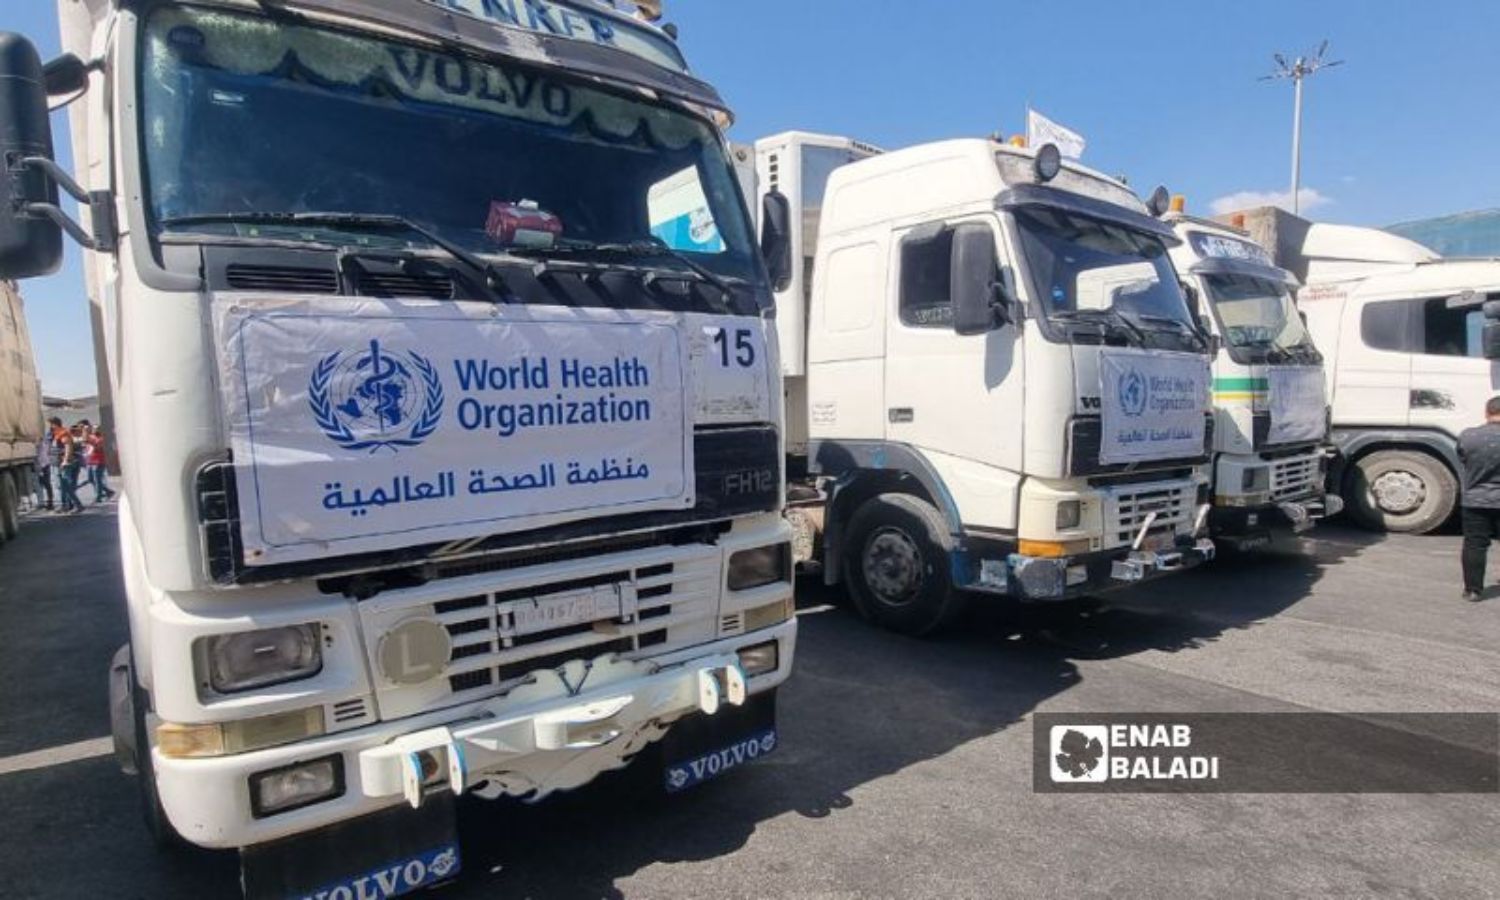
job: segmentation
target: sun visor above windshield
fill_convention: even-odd
[[[271,20],[237,13],[167,8],[154,14],[151,40],[163,43],[153,49],[153,59],[176,58],[189,65],[207,67],[237,76],[265,76],[354,90],[410,103],[438,103],[498,114],[543,125],[570,128],[605,143],[620,144],[640,141],[670,149],[681,149],[704,137],[697,121],[686,116],[650,115],[651,107],[565,80],[551,78],[530,67],[485,62],[446,51],[374,39],[328,28],[287,28]],[[219,102],[234,102],[237,98],[226,93]],[[332,4],[341,0],[315,0]]]
[[[1236,275],[1254,278],[1295,288],[1301,285],[1293,274],[1273,266],[1262,265],[1246,260],[1231,258],[1211,258],[1197,261],[1188,270],[1195,275]]]
[[[1171,247],[1182,243],[1171,226],[1154,218],[1119,206],[1067,191],[1036,184],[1021,184],[1010,187],[997,197],[996,206],[1001,209],[1024,207],[1049,207],[1115,224],[1157,237]]]
[[[672,40],[653,28],[597,6],[526,0],[368,0],[279,0],[278,7],[328,15],[406,31],[480,52],[496,53],[530,63],[646,88],[728,115],[728,109],[715,88],[687,73],[686,65]]]

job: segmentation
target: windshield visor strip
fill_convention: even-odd
[[[577,26],[573,17],[559,14],[565,4],[551,3],[541,4],[512,0],[499,3],[459,2],[459,9],[449,11],[442,3],[406,0],[289,0],[285,5],[425,35],[435,35],[476,50],[500,54],[524,61],[618,80],[656,90],[705,107],[728,113],[727,105],[714,87],[688,74],[686,64],[668,37],[637,28],[631,34],[649,44],[658,63],[636,52],[564,35]],[[500,10],[500,18],[475,15],[470,9]],[[513,14],[518,22],[537,27],[509,27],[502,21]],[[629,23],[609,15],[611,28],[629,28]],[[568,5],[568,11],[575,14],[580,11]],[[602,15],[590,10],[587,17]]]

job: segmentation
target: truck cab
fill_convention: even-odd
[[[1329,413],[1322,356],[1294,306],[1295,276],[1273,264],[1269,253],[1243,232],[1175,210],[1162,218],[1174,228],[1181,242],[1170,252],[1204,323],[1218,339],[1213,368],[1213,395],[1215,408],[1212,535],[1244,549],[1268,543],[1276,531],[1300,533],[1342,508],[1342,499],[1325,491]]]
[[[1444,258],[1418,243],[1378,229],[1308,222],[1277,209],[1258,209],[1231,215],[1303,282],[1296,301],[1316,345],[1324,357],[1331,408],[1331,439],[1338,452],[1330,471],[1329,488],[1341,494],[1351,515],[1367,528],[1426,534],[1450,520],[1460,499],[1461,469],[1456,442],[1461,431],[1484,422],[1484,403],[1500,391],[1500,372],[1493,361],[1500,350],[1494,343],[1500,299],[1500,259]]]
[[[1030,150],[979,139],[938,142],[886,153],[845,138],[789,133],[757,141],[759,190],[786,193],[802,280],[776,297],[787,384],[789,472],[808,472],[791,490],[793,519],[828,582],[844,582],[857,608],[881,626],[919,635],[951,622],[975,592],[1030,601],[1055,600],[1117,587],[1180,570],[1213,556],[1206,534],[1211,440],[1208,337],[1191,316],[1166,251],[1178,238],[1122,183],[1060,158],[1054,146]]]
[[[781,393],[771,285],[721,129],[731,118],[716,90],[692,74],[673,35],[648,21],[660,4],[621,9],[588,0],[282,0],[278,2],[61,0],[64,56],[43,67],[30,41],[0,34],[0,277],[26,278],[56,270],[64,233],[86,246],[86,284],[99,326],[102,380],[112,393],[124,485],[118,523],[131,638],[110,671],[117,756],[139,778],[146,820],[161,841],[239,850],[248,896],[391,896],[451,878],[459,872],[455,796],[547,798],[639,759],[656,759],[664,789],[679,791],[775,749],[775,693],[791,672],[796,630],[781,477]],[[48,99],[71,101],[76,178],[52,162]],[[60,211],[60,189],[80,199],[81,223]],[[686,213],[682,233],[662,230]]]

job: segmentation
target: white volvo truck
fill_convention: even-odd
[[[829,582],[845,582],[856,606],[872,621],[905,633],[924,633],[950,622],[975,592],[1027,600],[1054,600],[1134,583],[1209,559],[1214,547],[1206,537],[1211,431],[1208,337],[1191,315],[1167,253],[1177,237],[1122,183],[1060,158],[1055,147],[1026,150],[980,139],[939,142],[886,153],[856,141],[797,132],[765,138],[756,144],[758,191],[785,195],[792,210],[793,278],[776,299],[788,408],[788,461],[801,555],[817,557]]]
[[[1278,532],[1300,533],[1342,508],[1342,499],[1326,491],[1329,417],[1322,357],[1297,312],[1293,297],[1298,284],[1294,275],[1274,265],[1268,253],[1245,233],[1214,221],[1193,217],[1180,211],[1181,198],[1173,198],[1173,210],[1162,218],[1175,228],[1181,242],[1170,253],[1202,320],[1218,339],[1213,368],[1214,434],[1212,537],[1242,549],[1265,545]]]
[[[781,391],[769,280],[719,126],[729,120],[715,89],[691,75],[671,35],[598,2],[367,0],[135,2],[61,0],[64,56],[43,66],[24,37],[0,35],[0,277],[29,277],[56,269],[64,230],[87,246],[87,289],[100,310],[125,488],[118,518],[131,633],[111,678],[118,754],[141,785],[148,822],[159,837],[239,851],[249,897],[390,897],[457,874],[456,795],[539,799],[649,755],[669,792],[686,788],[776,747],[774,694],[791,669],[795,639],[788,526],[782,516]],[[693,225],[716,240],[689,247],[651,237],[661,185],[695,183],[708,212]],[[47,96],[72,103],[75,178],[52,163]],[[57,207],[58,186],[80,199],[82,224]]]
[[[1341,494],[1352,516],[1368,528],[1424,534],[1439,527],[1453,515],[1460,494],[1457,436],[1465,429],[1483,422],[1485,401],[1500,393],[1500,372],[1493,361],[1500,352],[1500,264],[1500,259],[1448,259],[1411,241],[1377,229],[1309,222],[1273,207],[1230,215],[1273,255],[1278,265],[1295,273],[1304,282],[1297,303],[1325,363],[1332,408],[1332,439],[1339,453],[1330,472],[1330,488]]]

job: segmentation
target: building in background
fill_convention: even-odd
[[[1500,256],[1500,208],[1469,212],[1391,225],[1386,230],[1419,243],[1446,257]]]

